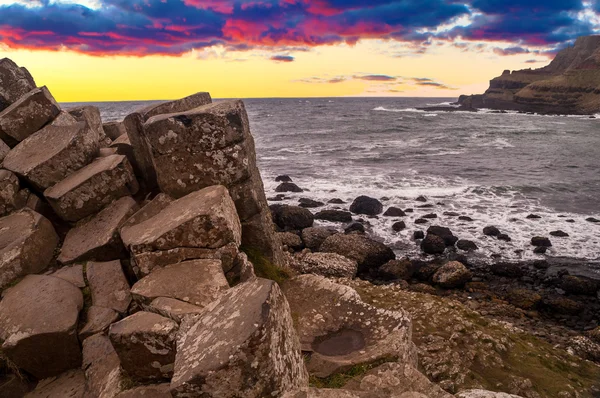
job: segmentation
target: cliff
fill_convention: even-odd
[[[588,36],[578,38],[573,46],[560,51],[549,65],[539,69],[528,69],[516,71],[504,71],[502,75],[491,80],[489,89],[482,95],[460,96],[459,104],[466,107],[524,111],[551,114],[591,114],[600,112],[600,36]]]

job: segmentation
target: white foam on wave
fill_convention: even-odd
[[[424,111],[416,109],[417,108],[406,108],[400,109],[390,108],[386,108],[381,106],[373,109],[373,111],[395,112],[411,112],[424,113]]]
[[[429,114],[425,114],[424,117],[437,117],[438,115],[439,114],[431,113]]]

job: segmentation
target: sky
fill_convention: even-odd
[[[56,98],[61,102],[166,99],[178,98],[200,91],[209,91],[215,98],[364,96],[453,97],[485,91],[489,81],[506,69],[538,68],[546,65],[559,50],[570,45],[580,36],[600,33],[600,0],[468,0],[133,0],[0,0],[0,57],[8,57],[30,70],[38,85],[47,85]]]

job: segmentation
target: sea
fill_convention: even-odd
[[[439,217],[428,224],[449,227],[459,238],[473,240],[480,248],[476,255],[481,260],[502,258],[511,261],[531,260],[545,258],[532,252],[531,237],[549,236],[550,232],[560,230],[568,233],[569,237],[551,237],[552,245],[546,257],[600,261],[600,224],[586,221],[590,216],[600,220],[600,116],[549,116],[511,112],[499,114],[487,109],[477,113],[418,111],[419,107],[449,105],[453,98],[306,98],[300,99],[244,99],[256,144],[257,158],[268,198],[275,196],[276,176],[285,174],[306,191],[288,195],[282,203],[297,204],[300,197],[326,202],[333,198],[343,199],[347,205],[327,205],[323,208],[348,208],[354,198],[363,195],[379,198],[386,205],[415,210],[402,218],[365,218],[369,234],[389,245],[400,255],[421,256],[420,250],[413,239],[414,230],[425,230],[428,226],[414,224],[415,220],[426,214],[434,213]],[[100,108],[104,121],[119,121],[134,110],[153,102],[108,102],[91,104]],[[510,243],[482,235],[482,229],[491,224],[513,238]],[[401,219],[405,221],[407,229],[399,233],[392,231],[391,224]],[[472,222],[460,221],[457,216],[443,213],[472,217]],[[429,208],[414,199],[425,195]],[[321,223],[338,229],[344,226]],[[527,219],[532,214],[541,218]],[[64,104],[71,107],[83,104]]]

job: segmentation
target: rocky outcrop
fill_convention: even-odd
[[[358,265],[356,261],[335,253],[303,253],[296,256],[292,262],[291,267],[300,273],[305,274],[314,274],[329,277],[352,278],[356,276],[358,269]]]
[[[36,87],[36,85],[33,78],[26,68],[20,67],[11,60],[7,58],[0,59],[0,111],[5,109]]]
[[[351,234],[347,235],[343,234],[336,234],[327,238],[320,247],[320,251],[339,254],[355,261],[358,263],[358,272],[361,273],[367,272],[372,269],[376,269],[391,260],[395,259],[395,254],[391,249],[382,243],[373,240],[363,235]]]

